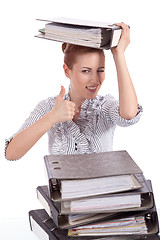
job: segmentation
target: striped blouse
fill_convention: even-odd
[[[77,123],[73,122],[72,120],[56,124],[48,130],[49,146],[48,145],[49,154],[73,154],[94,153],[112,151],[113,139],[115,129],[117,125],[125,127],[135,124],[140,118],[142,110],[141,106],[138,107],[138,112],[135,118],[128,120],[122,118],[119,114],[119,104],[110,94],[103,96],[97,95],[95,99],[86,99],[81,106],[81,111]],[[45,100],[41,101],[31,113],[17,133],[10,138],[6,140],[6,148],[11,140],[16,134],[32,124],[43,116],[53,108],[55,101],[56,97],[50,97]],[[70,100],[68,92],[64,97],[65,100]]]

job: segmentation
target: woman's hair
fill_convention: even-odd
[[[95,52],[99,52],[104,54],[104,53],[103,49],[94,48],[83,46],[76,45],[67,43],[63,43],[62,46],[62,50],[64,54],[64,63],[69,67],[67,68],[72,69],[73,65],[76,61],[76,58],[78,54],[84,53]]]

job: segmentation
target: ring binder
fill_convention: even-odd
[[[114,217],[114,216],[110,219],[97,222],[98,226],[97,225],[97,230],[101,224],[109,222],[109,224],[113,222],[112,221],[114,222],[114,220],[120,222],[122,218],[124,220],[133,216],[136,217],[144,217],[145,222],[147,231],[144,235],[148,235],[158,234],[159,231],[158,218],[156,210],[156,209],[155,205],[153,208],[148,210],[144,211],[137,212],[133,214],[132,212],[125,213],[121,213],[118,217]],[[97,236],[116,236],[116,235],[121,236],[121,235],[126,236],[130,235],[132,236],[143,235],[143,234],[134,233],[134,231],[133,229],[133,233],[131,232],[123,232],[119,231],[118,233],[112,230],[110,234],[110,232],[105,232],[105,229],[104,232],[99,232],[100,235],[97,234]],[[71,229],[69,229],[69,235],[72,236],[72,231],[74,236],[76,236],[76,229],[80,230],[79,229],[80,227],[75,228]],[[88,234],[87,232],[90,225],[92,225],[93,224],[88,224],[81,227],[83,231],[83,227],[87,229],[86,234],[84,231],[83,236],[85,236],[85,238]],[[89,232],[89,236],[95,236],[95,232],[92,233],[92,227],[91,230]],[[94,223],[95,228],[96,230],[96,223]],[[149,219],[148,217],[149,215]],[[115,226],[117,226],[116,224]],[[120,226],[119,228],[121,228]],[[134,227],[132,228],[134,229]],[[115,228],[116,230],[116,227]]]
[[[83,214],[88,213],[88,216],[82,221],[77,222],[70,224],[68,218],[69,214],[74,214],[68,210],[68,213],[63,207],[63,202],[56,202],[56,203],[51,200],[49,196],[49,191],[47,186],[41,186],[37,187],[37,197],[48,214],[53,220],[57,227],[64,228],[70,228],[74,226],[82,225],[87,223],[94,222],[100,219],[107,218],[109,218],[116,214],[118,214],[121,212],[127,212],[131,211],[133,212],[145,210],[152,208],[154,204],[153,194],[151,186],[151,181],[147,179],[147,184],[148,188],[144,191],[149,191],[145,193],[146,200],[145,198],[145,204],[139,207],[135,208],[118,209],[106,211],[83,212]],[[143,193],[144,187],[140,192],[143,196]],[[120,194],[111,194],[115,196]],[[133,195],[133,192],[129,194]],[[135,193],[139,191],[134,191]],[[149,218],[149,215],[146,217]],[[128,192],[124,193],[127,194]]]
[[[54,155],[45,156],[45,165],[47,172],[49,182],[49,186],[41,186],[37,187],[37,196],[44,209],[35,210],[29,211],[29,217],[32,231],[38,236],[40,240],[63,240],[68,239],[72,240],[76,238],[78,240],[134,240],[156,240],[160,239],[158,234],[159,230],[158,219],[151,180],[146,180],[142,171],[133,160],[126,151],[116,151],[104,153],[73,155]],[[105,183],[110,184],[108,179],[112,179],[111,183],[116,185],[117,181],[117,175],[119,180],[122,179],[127,182],[132,181],[128,190],[124,189],[124,185],[120,183],[121,190],[96,194],[77,197],[73,194],[72,198],[62,198],[61,194],[63,182],[70,181],[66,189],[70,191],[70,187],[74,188],[75,181],[79,184],[77,189],[86,184],[86,178],[89,187],[96,185],[95,189],[101,188],[103,180],[98,188],[98,184],[104,177]]]
[[[36,19],[41,21],[48,22],[45,24],[45,28],[39,30],[40,34],[36,35],[36,37],[44,39],[52,40],[56,41],[69,43],[77,45],[103,49],[109,49],[112,47],[116,47],[119,41],[121,34],[121,27],[118,26],[114,24],[104,22],[84,21],[75,19],[63,18],[54,18],[50,19]]]
[[[100,240],[123,240],[159,240],[160,238],[157,234],[144,235],[138,236],[127,236],[127,238],[125,239],[125,236],[114,236],[114,238],[113,239],[110,235],[109,238],[107,235],[104,239],[104,236],[92,236],[90,237],[88,236],[84,238],[85,237],[71,237],[73,236],[68,237],[67,235],[67,231],[65,230],[58,229],[48,215],[44,209],[40,209],[36,210],[31,210],[29,213],[30,226],[32,231],[38,236],[46,236],[42,238],[44,239],[42,240],[68,240],[66,239],[75,240],[93,240],[91,239]],[[44,223],[42,219],[49,218],[47,219],[51,221],[48,221]],[[35,226],[39,225],[38,226],[38,227]]]
[[[66,155],[47,155],[44,157],[45,165],[49,181],[50,196],[53,201],[61,201],[73,199],[72,197],[63,199],[60,192],[60,185],[62,180],[68,180],[72,179],[76,180],[95,179],[106,177],[123,176],[131,175],[133,180],[135,184],[135,190],[143,186],[139,183],[139,179],[143,184],[143,174],[141,169],[137,165],[127,152],[128,151],[111,151],[113,152],[108,152],[88,154],[84,154],[76,155],[78,154]],[[52,168],[52,162],[56,162],[54,161],[58,162],[59,170]],[[81,198],[80,196],[76,199]],[[57,190],[56,188],[57,185]]]

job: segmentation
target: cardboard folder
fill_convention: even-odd
[[[64,228],[70,228],[74,226],[76,226],[83,225],[87,223],[94,222],[100,219],[108,218],[116,214],[121,212],[138,211],[146,210],[153,207],[154,202],[152,189],[151,186],[151,181],[147,179],[147,185],[144,187],[140,189],[136,190],[132,192],[126,192],[123,196],[126,194],[130,194],[131,196],[138,193],[141,195],[141,202],[142,202],[140,207],[132,208],[121,209],[117,209],[113,211],[109,210],[103,211],[96,211],[88,213],[88,218],[86,215],[86,218],[78,222],[73,223],[75,224],[70,224],[68,220],[68,215],[71,214],[75,214],[68,210],[63,208],[63,202],[54,202],[50,199],[48,186],[41,186],[37,187],[37,197],[47,212],[48,214],[53,220],[57,227]],[[112,196],[120,195],[122,194],[112,194]],[[83,212],[84,214],[87,212]]]
[[[29,216],[31,229],[36,235],[40,240],[68,240],[66,239],[75,240],[85,240],[89,239],[89,240],[93,239],[100,240],[106,239],[105,240],[143,240],[158,240],[160,239],[158,235],[156,234],[158,229],[157,228],[157,217],[155,213],[148,215],[149,222],[150,220],[150,231],[147,235],[135,236],[116,236],[112,237],[110,236],[106,237],[102,236],[102,237],[97,236],[85,237],[71,237],[67,236],[67,230],[64,230],[58,229],[52,220],[48,215],[44,209],[41,209],[37,210],[32,210],[29,212]],[[152,216],[152,219],[149,218]]]
[[[110,152],[97,153],[89,154],[83,154],[77,155],[79,154],[67,155],[47,155],[44,157],[45,165],[49,182],[49,188],[50,196],[53,201],[63,201],[60,191],[60,184],[61,180],[89,179],[105,177],[127,175],[132,175],[137,185],[134,189],[137,189],[143,186],[143,182],[145,184],[143,173],[142,171],[126,151],[112,151]],[[64,200],[70,200],[69,198]]]

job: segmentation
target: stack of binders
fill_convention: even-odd
[[[152,240],[156,240],[160,239],[158,235],[159,230],[158,223],[158,219],[151,182],[150,180],[146,180],[142,171],[126,151],[113,151],[113,152],[73,155],[49,155],[44,157],[45,165],[49,183],[48,186],[41,186],[37,187],[37,196],[44,209],[30,211],[29,214],[31,229],[37,236],[41,240],[66,240],[64,239],[77,240],[93,239],[100,240],[136,240],[141,239]]]

